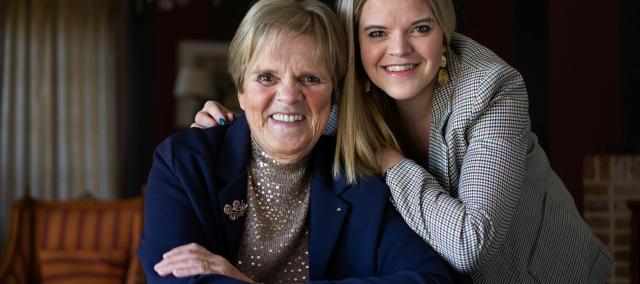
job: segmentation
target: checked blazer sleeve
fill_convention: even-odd
[[[463,64],[459,62],[454,66],[452,80],[443,90],[437,90],[433,105],[434,119],[431,128],[428,170],[406,158],[386,172],[386,181],[391,189],[392,199],[396,207],[410,227],[426,241],[459,272],[471,272],[486,262],[495,254],[506,235],[513,218],[526,170],[527,147],[530,128],[526,88],[518,72],[501,61],[484,60],[474,60],[472,64]],[[441,128],[437,122],[438,117],[448,117]],[[462,50],[467,54],[476,50]],[[481,53],[471,57],[482,57]]]

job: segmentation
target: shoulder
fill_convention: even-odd
[[[156,149],[157,154],[164,155],[179,155],[189,153],[199,155],[206,155],[206,154],[219,151],[221,143],[226,133],[227,127],[211,127],[213,128],[206,129],[192,128],[181,130],[167,137]]]
[[[190,128],[179,131],[169,136],[157,147],[155,156],[170,160],[183,159],[190,159],[194,157],[206,158],[211,160],[227,150],[233,153],[243,150],[241,142],[248,145],[250,135],[248,126],[244,117],[240,117],[236,122],[230,126],[218,126],[205,129],[194,128]]]
[[[333,183],[335,187],[339,187],[351,189],[365,189],[371,191],[379,191],[384,193],[388,193],[388,188],[382,177],[378,175],[368,176],[359,176],[354,184],[349,184],[343,175],[334,176],[332,175],[333,163],[333,158],[335,154],[336,144],[336,137],[332,135],[322,135],[315,146],[312,155],[313,166],[317,176],[320,173],[326,183]]]
[[[515,99],[516,105],[527,105],[528,101],[525,83],[520,73],[514,68],[508,64],[492,51],[471,39],[461,34],[454,34],[450,47],[449,59],[451,63],[448,69],[452,83],[447,85],[449,95],[454,111],[458,108],[463,109],[465,113],[472,116],[492,105],[492,101],[499,98]]]
[[[344,197],[351,200],[355,203],[361,203],[367,205],[368,210],[371,210],[370,205],[379,208],[385,208],[390,196],[390,192],[388,187],[383,178],[377,175],[367,177],[359,177],[356,184],[350,184],[342,195]],[[338,177],[337,180],[342,180],[342,177]]]
[[[524,86],[524,82],[519,72],[507,63],[492,51],[473,40],[461,34],[454,34],[450,47],[452,51],[450,55],[452,63],[451,69],[452,75],[457,84],[457,87],[470,88],[480,94],[490,92],[505,86],[516,84]]]
[[[506,63],[505,61],[492,51],[474,40],[461,34],[455,33],[450,44],[450,49],[459,68],[460,75],[473,74],[485,74],[489,75],[496,74],[501,74],[518,73],[515,69]]]

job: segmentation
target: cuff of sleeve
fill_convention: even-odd
[[[408,166],[411,162],[411,161],[407,159],[403,159],[385,171],[383,176],[385,181],[387,184],[391,184],[397,175],[402,172],[406,171]]]

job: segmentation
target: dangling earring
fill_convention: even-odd
[[[446,50],[443,46],[442,50],[440,66],[437,77],[438,83],[441,86],[445,86],[448,81],[449,78],[448,73],[446,69],[447,63],[447,59],[445,55]]]
[[[367,79],[364,84],[364,87],[365,93],[369,93],[371,89],[371,81]]]

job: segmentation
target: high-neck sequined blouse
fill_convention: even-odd
[[[309,267],[308,254],[308,227],[307,216],[310,200],[310,176],[307,170],[308,159],[304,159],[295,163],[284,165],[273,160],[252,140],[252,156],[248,166],[248,176],[247,199],[248,207],[243,238],[241,242],[236,264],[238,269],[256,281],[267,283],[303,283],[308,282]]]

